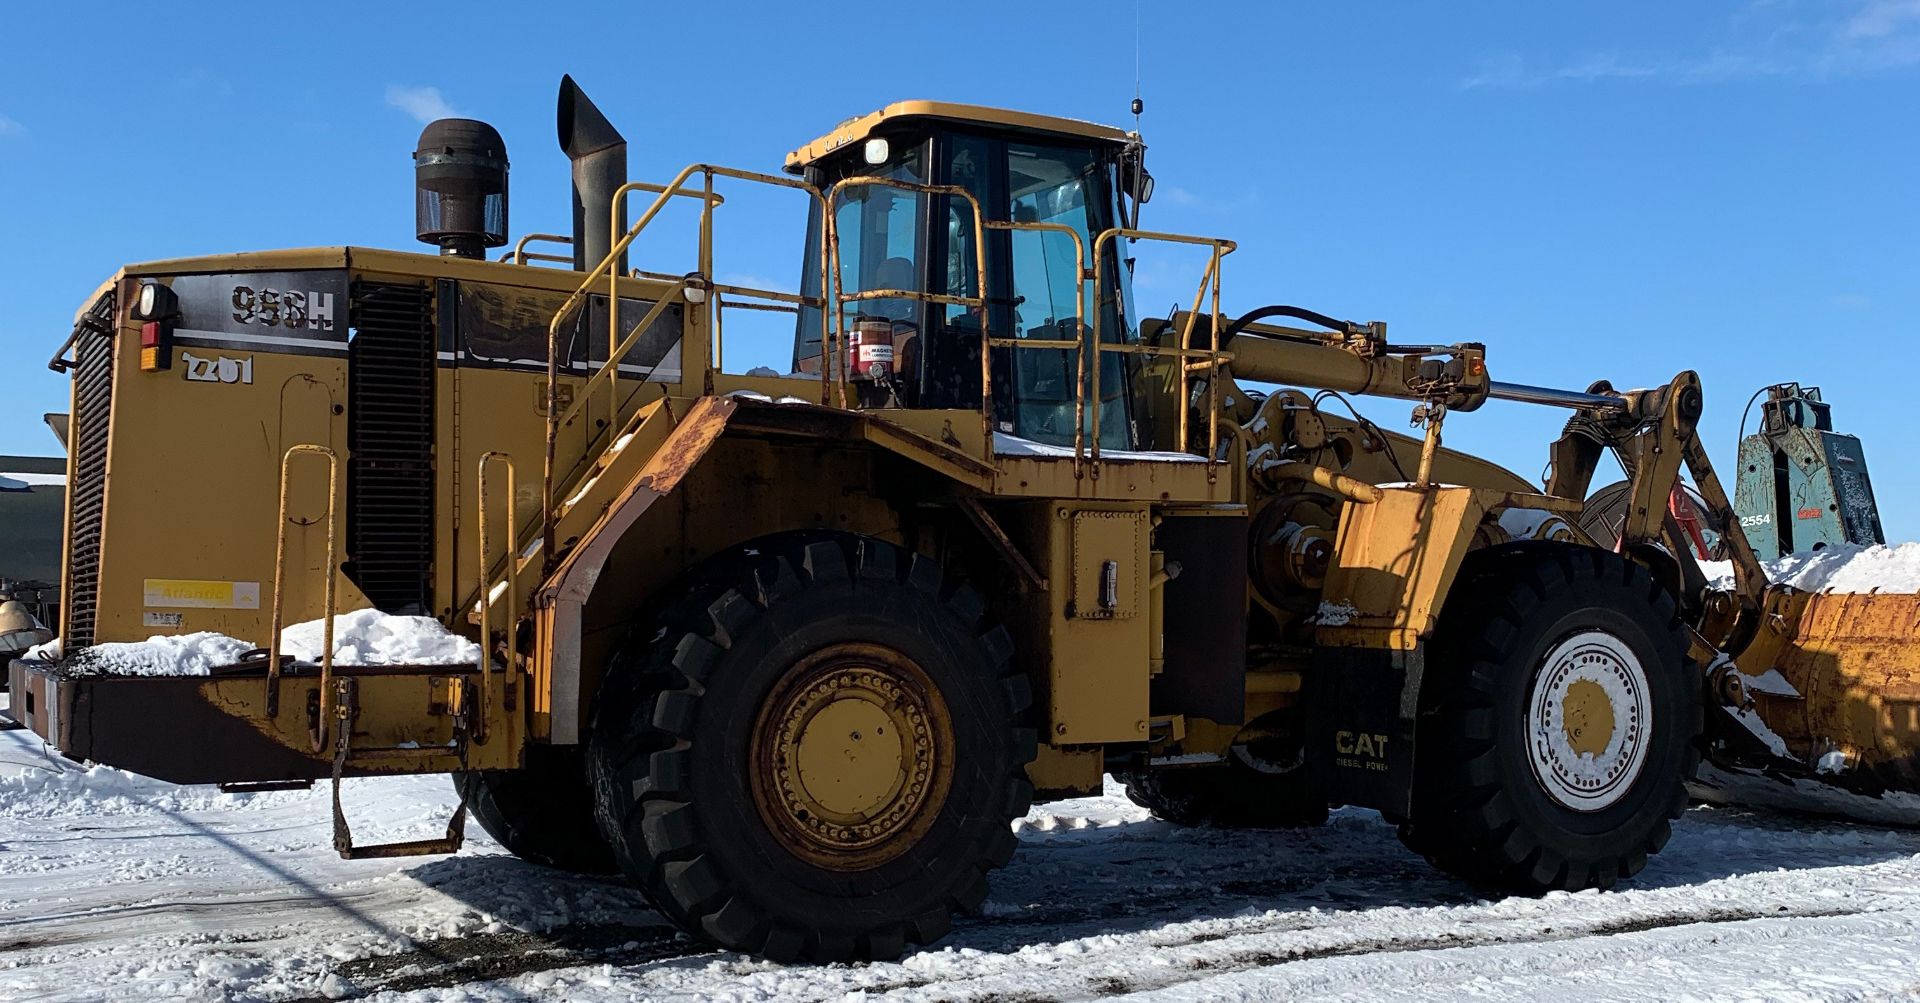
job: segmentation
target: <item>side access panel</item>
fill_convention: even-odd
[[[1028,527],[1034,538],[1046,540],[1042,573],[1048,583],[1044,624],[1028,636],[1042,640],[1048,713],[1046,740],[1056,745],[1143,742],[1149,735],[1150,515],[1148,507],[1056,501],[1030,506]]]

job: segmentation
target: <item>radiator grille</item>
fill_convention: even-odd
[[[115,298],[110,291],[97,302],[80,324],[73,347],[75,362],[73,370],[74,389],[70,439],[71,476],[66,495],[68,507],[68,560],[64,584],[64,637],[69,651],[93,644],[96,631],[112,393]]]
[[[423,285],[398,285],[356,282],[352,297],[353,316],[349,358],[346,571],[377,609],[394,614],[430,613],[433,551],[433,432],[436,347],[431,289]]]

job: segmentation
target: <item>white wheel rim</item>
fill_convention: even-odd
[[[1640,659],[1627,644],[1606,631],[1588,630],[1566,638],[1547,654],[1534,678],[1526,713],[1529,759],[1536,781],[1557,804],[1580,812],[1596,812],[1617,804],[1631,789],[1648,760],[1652,689]]]

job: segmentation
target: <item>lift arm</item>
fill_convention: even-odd
[[[1732,504],[1696,432],[1703,409],[1703,396],[1698,375],[1690,370],[1677,375],[1667,386],[1619,393],[1602,381],[1583,394],[1493,383],[1489,396],[1577,408],[1553,450],[1547,493],[1574,500],[1584,497],[1601,452],[1611,448],[1630,477],[1628,506],[1620,534],[1622,552],[1635,553],[1659,543],[1670,556],[1687,553],[1687,542],[1668,509],[1682,466],[1691,474],[1716,523],[1734,571],[1736,609],[1707,611],[1727,624],[1715,639],[1730,654],[1743,647],[1762,605],[1767,579],[1759,559],[1733,512]]]

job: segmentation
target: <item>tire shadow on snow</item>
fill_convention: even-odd
[[[1126,821],[1082,827],[1027,827],[1011,864],[995,874],[983,917],[961,922],[941,945],[992,951],[1011,950],[1037,941],[1140,932],[1164,926],[1253,914],[1299,912],[1306,926],[1310,912],[1457,906],[1506,896],[1447,875],[1401,845],[1394,826],[1369,809],[1337,810],[1326,826],[1314,829],[1260,831],[1178,827],[1158,820]],[[1909,858],[1920,851],[1920,832],[1698,804],[1674,822],[1672,839],[1636,877],[1621,880],[1613,894],[1681,887],[1762,872],[1862,865]]]
[[[666,920],[651,907],[643,893],[616,877],[582,875],[534,864],[497,850],[493,852],[466,852],[406,868],[402,873],[425,886],[461,902],[476,916],[520,931],[536,933],[566,927],[599,924],[633,927],[669,926]]]
[[[1321,922],[1315,912],[1459,906],[1502,897],[1440,872],[1400,845],[1394,827],[1371,810],[1341,809],[1322,828],[1268,831],[1185,828],[1156,820],[1112,817],[1092,821],[1062,804],[1041,807],[1019,825],[1020,847],[1010,864],[994,874],[982,915],[957,920],[953,933],[934,948],[1006,952],[1037,943],[1144,932],[1170,926],[1252,915],[1298,913],[1302,928]],[[507,929],[422,942],[408,955],[350,963],[341,973],[371,980],[381,988],[417,988],[592,963],[612,964],[634,972],[682,966],[715,951],[674,931],[637,890],[619,880],[558,872],[498,852],[462,854],[406,869],[406,875],[465,904],[476,916]],[[1684,812],[1667,847],[1636,877],[1622,881],[1612,894],[1680,887],[1760,872],[1876,863],[1920,854],[1920,832],[1796,818],[1702,804]],[[520,948],[517,962],[498,964],[502,938]],[[384,976],[411,963],[424,967],[396,983]],[[484,954],[497,959],[476,972],[465,959]],[[1202,928],[1183,938],[1204,941],[1212,935]]]

